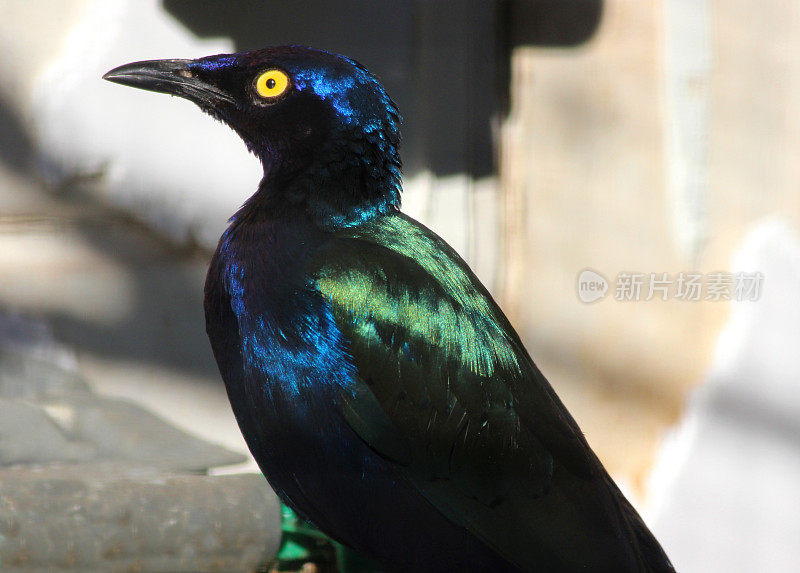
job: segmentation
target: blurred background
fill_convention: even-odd
[[[0,563],[9,570],[86,570],[95,566],[152,570],[247,570],[275,549],[278,513],[238,432],[203,330],[202,288],[207,262],[227,219],[258,185],[260,167],[234,134],[186,102],[112,85],[99,77],[116,65],[143,59],[188,58],[287,43],[310,45],[354,57],[378,75],[404,114],[404,210],[441,234],[467,259],[500,303],[609,470],[641,511],[680,571],[794,571],[800,558],[800,241],[800,112],[800,4],[781,0],[351,0],[194,2],[187,0],[0,0],[0,427]],[[699,276],[699,296],[686,296],[684,277]],[[601,286],[593,299],[581,276]],[[758,279],[742,291],[741,276]]]

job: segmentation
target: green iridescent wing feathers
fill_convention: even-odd
[[[463,260],[434,233],[400,213],[340,233],[315,258],[313,273],[318,291],[331,303],[335,318],[347,338],[359,378],[357,389],[342,394],[340,409],[350,425],[371,447],[400,466],[403,475],[447,516],[474,531],[479,521],[487,531],[475,531],[484,541],[506,553],[498,544],[486,523],[485,509],[543,496],[551,485],[555,461],[577,476],[592,477],[597,467],[576,425],[528,355],[508,321]]]

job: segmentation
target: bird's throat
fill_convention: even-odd
[[[343,145],[338,145],[317,154],[303,166],[290,161],[264,161],[265,174],[256,193],[246,204],[247,210],[258,210],[271,216],[288,217],[306,217],[322,229],[333,230],[355,226],[399,209],[401,185],[399,159],[395,162],[378,158],[376,153],[358,146],[355,150]]]

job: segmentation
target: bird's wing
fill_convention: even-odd
[[[560,552],[564,543],[588,550],[579,537],[592,534],[595,527],[587,525],[582,532],[571,532],[574,523],[580,530],[581,517],[556,515],[560,512],[589,512],[588,520],[612,530],[621,528],[618,517],[595,519],[592,512],[613,501],[592,499],[604,472],[569,413],[530,358],[508,320],[466,264],[441,238],[411,219],[399,213],[349,231],[326,244],[314,259],[312,273],[317,289],[329,302],[348,343],[357,373],[356,385],[342,392],[339,408],[356,433],[383,457],[396,463],[400,473],[446,516],[465,527],[512,562],[527,570],[533,562],[541,565],[548,551]],[[557,537],[538,547],[520,527],[534,530],[538,538]],[[576,484],[574,494],[563,488],[551,491],[557,480],[564,484]],[[613,508],[602,507],[601,512],[616,513]],[[553,495],[568,498],[548,501]]]

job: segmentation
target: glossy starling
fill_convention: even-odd
[[[110,71],[103,77],[116,83],[184,97],[234,129],[263,164],[264,175],[256,191],[232,217],[210,264],[205,290],[207,332],[239,426],[257,462],[280,498],[331,537],[377,560],[388,570],[410,572],[590,571],[594,572],[673,571],[670,561],[634,509],[617,488],[494,300],[459,255],[432,231],[400,212],[401,164],[398,153],[400,114],[376,78],[353,59],[306,47],[283,47],[197,59],[136,62]]]

